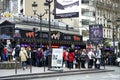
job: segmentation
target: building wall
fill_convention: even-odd
[[[112,39],[113,26],[117,25],[113,23],[110,23],[112,24],[108,24],[107,20],[109,19],[114,21],[112,22],[114,22],[117,17],[120,17],[120,10],[119,12],[120,6],[120,0],[79,0],[80,2],[80,4],[79,17],[75,18],[71,18],[59,19],[54,19],[54,15],[51,14],[51,19],[51,21],[55,21],[53,20],[64,23],[70,27],[75,27],[73,28],[78,29],[80,30],[80,34],[84,33],[81,31],[83,30],[87,30],[88,32],[89,26],[89,25],[97,23],[98,24],[102,24],[103,26],[103,37],[106,38]],[[18,2],[18,10],[15,12],[17,12],[24,15],[28,16],[32,16],[36,17],[38,16],[34,15],[32,8],[32,3],[35,1],[38,5],[37,12],[38,14],[42,13],[41,14],[45,12],[45,5],[44,7],[45,0],[21,0],[17,0]],[[52,14],[52,12],[54,8],[54,2],[52,2],[51,5],[51,12]],[[46,15],[42,17],[46,20],[48,20],[48,14],[46,14]],[[12,1],[17,1],[15,0],[9,0]],[[82,35],[85,36],[87,35]],[[23,12],[22,10],[23,8]]]
[[[114,21],[118,18],[118,14],[120,13],[118,10],[120,7],[117,5],[120,5],[120,1],[119,3],[118,0],[102,0],[100,1],[101,0],[97,1],[97,5],[96,9],[97,7],[96,12],[96,16],[97,24],[102,24],[103,26],[103,36],[104,38],[113,39],[113,35],[112,37],[113,33],[113,27],[116,27],[116,23],[115,25],[116,21]],[[112,21],[111,22],[109,25],[108,20],[108,19]]]

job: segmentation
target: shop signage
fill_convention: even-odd
[[[79,15],[79,0],[54,0],[54,7],[55,11],[54,9],[55,17],[56,18],[65,18],[78,17]]]
[[[94,44],[98,44],[102,43],[103,35],[102,29],[102,25],[90,25],[89,28],[89,37],[90,41]]]

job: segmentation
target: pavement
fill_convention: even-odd
[[[95,73],[106,72],[110,72],[115,70],[107,69],[107,66],[104,70],[104,66],[103,68],[102,66],[100,70],[96,69],[82,69],[84,68],[78,69],[71,69],[71,70],[67,68],[63,68],[59,69],[53,68],[50,70],[49,71],[47,67],[43,68],[45,67],[36,67],[32,66],[30,69],[30,67],[25,70],[21,69],[16,69],[18,70],[14,69],[0,69],[0,80],[22,80],[34,78],[42,78],[47,77],[62,76],[70,75],[83,74]]]

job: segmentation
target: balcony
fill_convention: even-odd
[[[102,8],[105,9],[109,9],[109,11],[112,7],[112,4],[105,3],[100,1],[96,1],[96,7]]]

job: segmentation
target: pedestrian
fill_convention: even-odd
[[[9,41],[11,40],[7,40],[6,51],[6,55],[8,63],[9,62],[13,61],[13,57],[12,52],[13,51],[11,42]]]
[[[27,67],[27,63],[26,62],[28,57],[27,50],[26,52],[25,47],[21,47],[20,54],[19,54],[22,65],[23,70],[25,70],[25,67]]]
[[[67,63],[66,58],[66,50],[63,50],[63,62],[62,66],[65,67],[66,67]]]
[[[101,57],[101,52],[100,47],[97,47],[97,49],[95,55],[95,67],[96,69],[100,69],[100,65]]]
[[[45,57],[45,65],[48,66],[48,59],[49,49],[48,48],[44,51]]]
[[[76,64],[76,68],[80,68],[80,57],[81,55],[80,50],[75,50],[75,56]]]
[[[81,63],[81,68],[85,68],[86,55],[86,50],[84,49],[83,48],[82,53],[80,57]]]
[[[15,54],[14,52],[14,58],[18,61],[20,61],[19,57],[20,59],[19,55],[20,51],[21,48],[20,45],[16,45],[15,49],[14,50]]]
[[[74,58],[75,56],[73,48],[72,50],[71,48],[68,54],[69,67],[70,71],[71,69],[72,67],[73,69],[73,64]]]
[[[38,48],[37,52],[36,53],[36,65],[39,67],[43,66],[42,65],[42,48]]]
[[[94,49],[89,49],[88,54],[89,61],[88,64],[88,68],[92,68],[93,66],[93,59],[95,58]]]
[[[31,62],[31,58],[32,50],[30,46],[29,45],[26,49],[28,57],[27,60],[27,68],[30,66]]]
[[[4,47],[2,54],[2,61],[6,61],[7,60],[6,55],[6,50],[7,52],[6,47]]]
[[[4,46],[2,42],[0,40],[0,61],[2,61],[2,57]]]
[[[31,57],[32,61],[32,65],[35,66],[36,66],[36,59],[35,54],[36,56],[36,51],[37,51],[35,47],[32,49]]]

